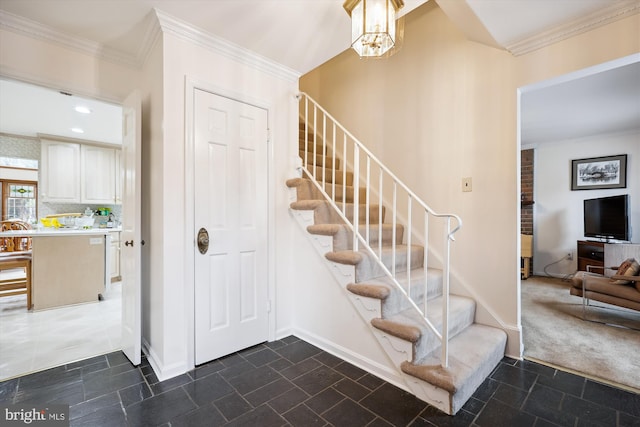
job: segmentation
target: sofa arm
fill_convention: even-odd
[[[610,279],[615,280],[624,280],[634,282],[640,282],[640,276],[636,276],[618,275],[614,275],[610,277]]]

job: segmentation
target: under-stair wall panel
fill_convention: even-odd
[[[296,328],[296,334],[321,348],[358,366],[393,384],[408,390],[396,369],[390,366],[389,359],[372,334],[369,325],[354,310],[348,298],[348,293],[337,281],[325,264],[323,259],[313,247],[308,235],[302,228],[298,228],[294,234],[293,244],[295,245],[297,267],[291,271],[291,279],[298,284],[295,289],[295,298],[297,302],[294,313]]]

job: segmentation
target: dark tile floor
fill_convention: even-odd
[[[160,383],[146,360],[138,367],[133,367],[120,352],[112,353],[0,383],[0,403],[69,403],[71,426],[261,426],[347,426],[487,426],[491,427],[558,426],[640,426],[640,400],[638,395],[534,363],[505,358],[455,417],[449,417],[398,388],[295,337],[257,346],[203,365],[188,373]]]

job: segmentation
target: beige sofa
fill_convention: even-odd
[[[575,274],[572,280],[572,286],[570,290],[571,295],[574,295],[634,310],[640,311],[640,276],[622,276],[614,275],[609,277],[582,271]],[[631,280],[631,284],[614,284],[614,280]]]

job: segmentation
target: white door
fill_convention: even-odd
[[[199,364],[268,340],[267,237],[267,148],[268,144],[267,111],[244,103],[195,89],[194,131],[195,145],[194,185],[195,205],[194,209],[195,275],[195,363]],[[199,229],[207,230],[209,243],[206,253],[201,253],[197,244]]]
[[[141,163],[141,100],[138,92],[134,92],[124,101],[123,109],[122,180],[123,184],[122,227],[121,275],[122,279],[122,330],[121,339],[122,351],[134,365],[140,364],[141,360],[141,250]]]

